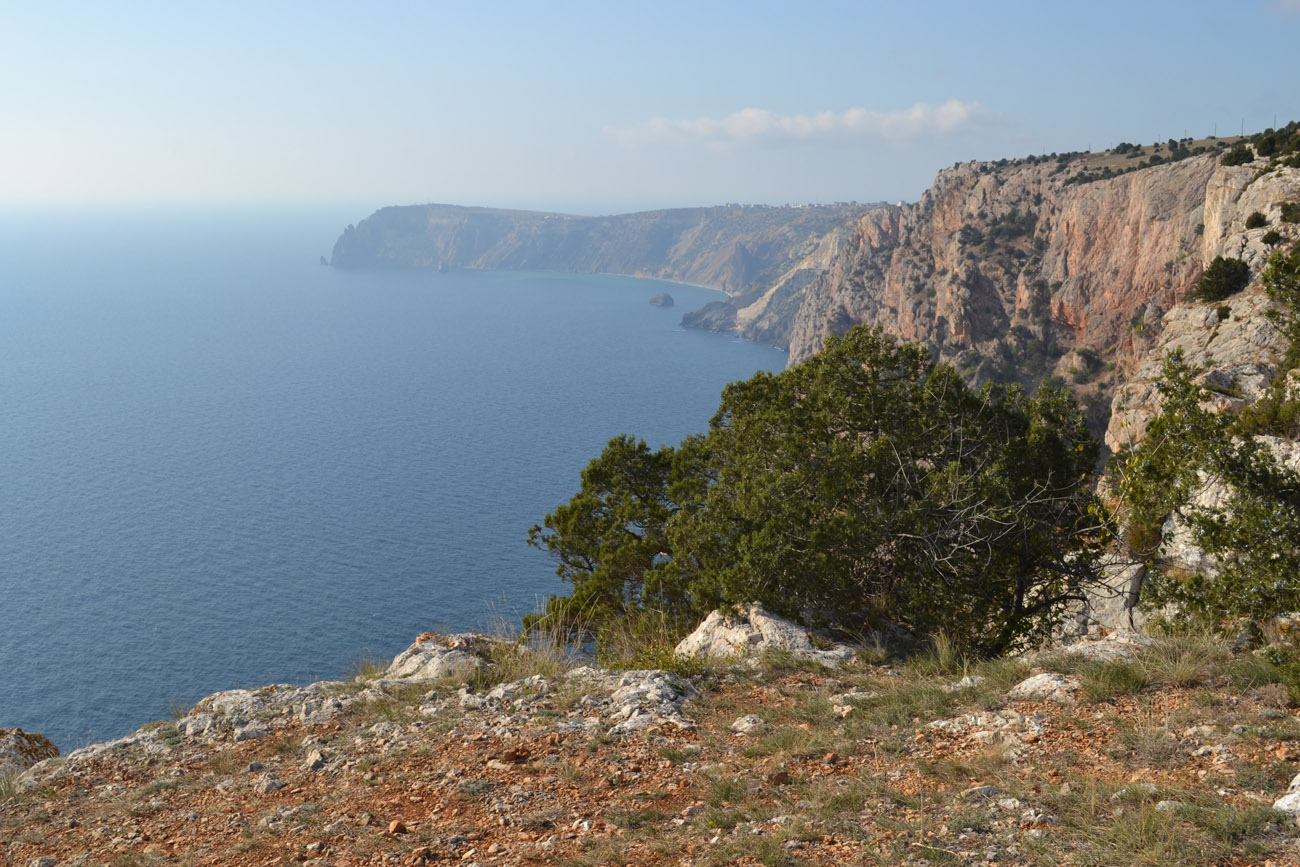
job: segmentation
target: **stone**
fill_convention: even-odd
[[[688,636],[675,647],[676,655],[693,658],[742,659],[755,657],[770,649],[780,650],[833,667],[841,664],[854,656],[854,650],[844,645],[837,645],[828,650],[818,650],[813,644],[808,631],[789,621],[766,612],[760,605],[753,604],[735,616],[727,616],[715,610]]]
[[[1300,792],[1292,791],[1273,802],[1273,809],[1280,811],[1289,815],[1294,819],[1300,820]]]
[[[1073,703],[1077,692],[1083,687],[1077,677],[1052,673],[1041,673],[1031,676],[1014,687],[1006,694],[1009,700],[1044,700],[1062,703]]]
[[[259,724],[248,724],[250,725],[238,726],[233,733],[233,740],[238,741],[242,741],[266,737],[269,733],[268,729],[264,726]]]
[[[758,715],[750,714],[739,718],[734,721],[731,726],[732,731],[742,735],[749,736],[763,734],[770,730],[770,725]]]
[[[319,771],[327,766],[329,759],[326,753],[317,748],[310,751],[305,758],[303,765],[303,769],[310,772]]]
[[[394,835],[407,833],[408,829],[404,822],[400,819],[396,819],[391,821],[388,827],[388,833]]]
[[[962,690],[975,688],[981,685],[985,681],[985,677],[968,675],[955,682],[943,685],[940,688],[945,692],[949,693]]]
[[[455,676],[465,676],[484,667],[486,663],[485,657],[494,643],[493,639],[483,635],[471,633],[444,635],[424,633],[410,647],[397,656],[383,674],[383,679],[408,680],[434,680]]]
[[[579,705],[597,712],[614,724],[607,732],[612,736],[622,736],[664,725],[685,729],[694,728],[694,724],[683,715],[682,708],[690,693],[689,687],[678,677],[662,670],[642,670],[615,672],[589,667],[581,667],[568,672],[569,682],[585,687],[612,691],[608,698],[594,695],[583,696]]]
[[[262,775],[254,784],[253,789],[259,793],[264,794],[270,794],[285,788],[287,784],[279,778],[274,772]]]
[[[60,755],[58,748],[44,735],[34,732],[27,732],[20,728],[0,728],[0,776],[15,776],[40,762]]]
[[[41,856],[32,859],[29,863],[28,867],[57,867],[57,859],[51,856]]]
[[[654,306],[665,308],[670,308],[674,306],[674,300],[671,294],[666,292],[659,293],[651,297],[649,303]]]
[[[1079,657],[1090,662],[1106,662],[1129,661],[1143,650],[1156,644],[1156,639],[1140,633],[1124,630],[1119,630],[1095,639],[1086,639],[1052,648],[1042,653],[1033,655],[1029,658],[1040,658],[1058,653]]]

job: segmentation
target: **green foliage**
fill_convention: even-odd
[[[1249,266],[1241,259],[1217,256],[1206,269],[1191,296],[1194,300],[1209,302],[1221,301],[1235,294],[1245,287],[1249,281],[1250,275]]]
[[[1255,157],[1253,151],[1249,145],[1243,143],[1224,154],[1221,160],[1221,165],[1226,166],[1235,166],[1247,164],[1253,161]]]
[[[1141,448],[1126,458],[1121,485],[1128,509],[1128,539],[1131,552],[1152,562],[1158,559],[1161,526],[1169,515],[1177,514],[1191,530],[1194,542],[1220,562],[1218,575],[1184,574],[1173,571],[1156,571],[1144,589],[1145,600],[1157,607],[1173,602],[1181,619],[1217,621],[1241,615],[1262,619],[1300,607],[1300,549],[1294,542],[1300,535],[1300,477],[1276,464],[1267,448],[1252,436],[1239,436],[1229,415],[1210,412],[1202,405],[1209,395],[1195,383],[1195,372],[1177,352],[1167,357],[1159,388],[1162,395],[1162,413],[1149,425]],[[1222,482],[1228,492],[1225,502],[1216,507],[1193,505],[1193,495],[1206,480]]]
[[[668,549],[664,526],[675,507],[668,493],[678,467],[689,459],[690,441],[684,443],[681,452],[668,446],[652,452],[644,442],[625,435],[613,438],[602,453],[582,471],[580,493],[545,517],[543,526],[534,525],[529,532],[529,544],[547,551],[557,562],[557,575],[575,586],[571,597],[551,597],[544,619],[546,627],[584,631],[589,623],[624,616],[642,604],[654,602],[671,609],[681,603],[668,588],[646,580],[659,553]],[[535,617],[525,621],[527,628],[537,628],[544,621]]]
[[[655,453],[628,437],[617,438],[584,473],[582,490],[532,531],[531,542],[552,552],[575,593],[548,604],[548,614],[603,619],[647,607],[683,617],[755,601],[791,617],[819,611],[841,628],[864,629],[882,617],[929,634],[944,628],[964,652],[997,653],[1045,634],[1063,603],[1093,577],[1103,530],[1087,483],[1097,451],[1077,405],[1064,391],[1046,388],[1030,399],[1017,387],[990,384],[973,392],[950,366],[933,362],[924,346],[897,343],[877,330],[859,328],[828,340],[823,352],[793,369],[728,385],[707,435]]]
[[[1269,223],[1263,213],[1257,211],[1251,213],[1247,218],[1245,222],[1245,228],[1249,230],[1262,227]]]
[[[1281,218],[1283,222],[1290,223],[1300,223],[1300,202],[1290,202],[1281,204]]]
[[[1288,315],[1284,317],[1283,331],[1289,343],[1284,365],[1289,368],[1300,366],[1300,244],[1293,244],[1288,251],[1277,250],[1271,255],[1261,276],[1261,282],[1270,299],[1282,306]]]
[[[1263,243],[1270,246],[1276,246],[1281,240],[1281,235],[1275,230],[1270,230],[1261,237],[1262,244]]]

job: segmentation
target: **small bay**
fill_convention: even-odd
[[[528,527],[577,489],[579,471],[613,435],[630,431],[657,445],[705,429],[725,383],[784,366],[784,352],[680,327],[680,314],[721,296],[706,289],[622,277],[490,272],[341,271],[316,264],[353,210],[225,209],[0,213],[0,687],[0,724],[44,732],[64,749],[117,736],[218,689],[341,677],[360,656],[390,657],[423,630],[489,629],[497,617],[511,627],[545,595],[565,591],[546,556],[524,544]],[[667,290],[677,302],[673,310],[650,306],[649,298]]]

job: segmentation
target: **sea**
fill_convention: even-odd
[[[783,351],[679,326],[681,314],[723,296],[708,289],[632,278],[541,273],[332,269],[320,264],[343,225],[364,215],[340,208],[232,207],[0,211],[0,724],[45,733],[64,751],[123,735],[217,690],[345,677],[364,661],[390,659],[423,631],[509,630],[551,594],[568,592],[545,554],[526,545],[527,529],[577,490],[582,469],[615,434],[632,433],[655,447],[706,429],[726,383],[785,366]],[[677,301],[670,310],[647,303],[665,290]]]

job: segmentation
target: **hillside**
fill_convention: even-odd
[[[688,282],[745,296],[788,284],[804,286],[850,233],[854,220],[872,206],[853,204],[799,207],[727,206],[665,210],[599,217],[430,204],[384,208],[345,230],[334,246],[330,264],[342,268],[380,267],[557,271],[575,273],[607,273]]]
[[[256,865],[299,862],[319,867],[373,864],[581,865],[1010,864],[1296,864],[1298,853],[1285,792],[1300,760],[1300,731],[1278,671],[1256,657],[1191,637],[1159,641],[1125,638],[1084,644],[1055,656],[972,665],[939,653],[900,664],[867,649],[838,667],[826,667],[789,650],[767,649],[748,666],[710,660],[679,671],[608,671],[478,637],[425,635],[384,670],[367,671],[353,681],[230,691],[209,697],[177,719],[150,724],[131,736],[40,763],[0,796],[0,863],[19,865]]]

